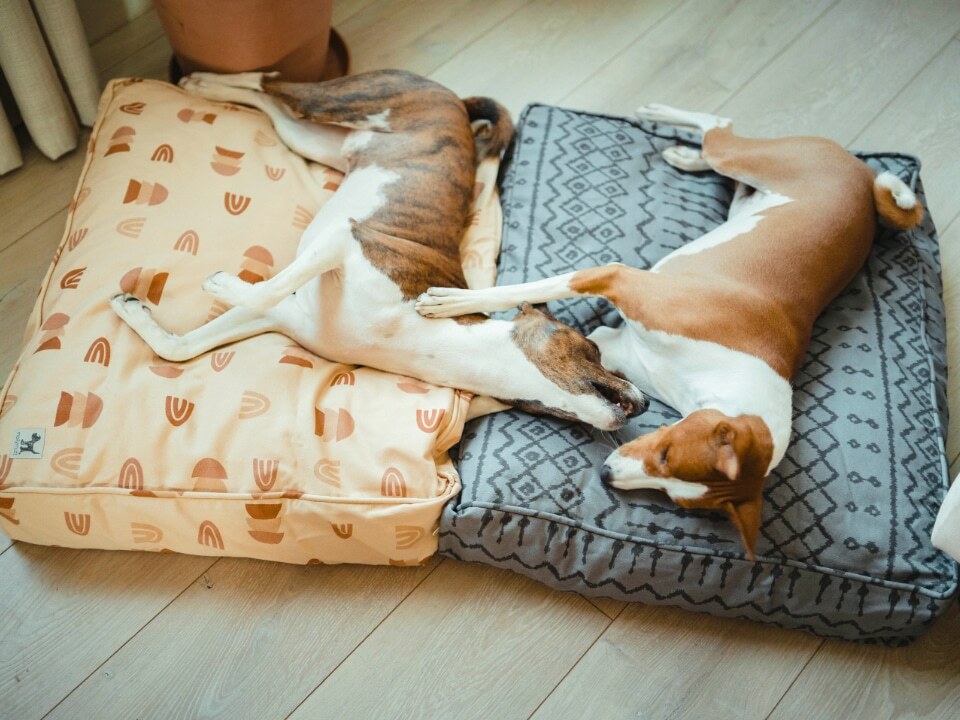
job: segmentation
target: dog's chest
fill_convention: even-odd
[[[418,315],[410,302],[404,301],[400,288],[366,258],[359,244],[354,241],[346,252],[341,269],[328,272],[298,291],[298,306],[308,321],[297,337],[298,342],[319,354],[340,362],[368,365],[406,372],[430,352],[433,338],[426,325],[429,321]]]

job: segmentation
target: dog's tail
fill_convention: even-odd
[[[889,172],[882,172],[875,178],[873,186],[873,194],[878,214],[883,221],[897,229],[906,230],[920,223],[923,218],[924,210],[922,205],[914,193],[900,178]]]
[[[463,99],[473,131],[476,147],[476,155],[478,163],[488,157],[499,155],[509,144],[514,132],[514,126],[508,110],[491,98],[485,97],[470,97]]]

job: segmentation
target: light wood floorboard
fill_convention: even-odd
[[[43,717],[102,663],[181,593],[185,586],[215,562],[213,558],[165,554],[145,556],[141,553],[59,549],[18,543],[0,556],[0,717],[12,720],[30,720]]]
[[[925,718],[960,718],[960,644],[956,641],[960,630],[960,609],[955,604],[939,621],[936,629],[909,647],[898,649],[859,646],[828,639],[771,715],[771,720],[807,720],[812,717],[835,718],[869,718],[873,720],[903,720]],[[811,698],[818,698],[815,713],[811,709]]]
[[[494,97],[516,115],[530,102],[555,102],[586,80],[628,46],[635,39],[660,23],[676,9],[675,3],[664,0],[650,0],[640,3],[629,0],[612,0],[602,3],[568,2],[557,0],[531,0],[509,18],[433,72],[431,77],[456,91],[460,96],[483,95]]]
[[[669,720],[684,718],[766,718],[818,648],[821,641],[810,635],[762,626],[742,620],[730,620],[694,615],[682,610],[634,605],[629,605],[533,716],[537,720],[578,720],[582,718]]]
[[[445,560],[394,612],[291,716],[291,720],[341,717],[344,707],[356,718],[439,718],[453,715],[464,720],[472,718],[527,718],[612,621],[578,595],[554,592],[519,575],[482,566]]]
[[[928,208],[942,231],[960,212],[960,194],[956,186],[956,175],[960,162],[960,144],[956,140],[960,127],[960,40],[952,39],[902,90],[886,108],[850,143],[851,147],[864,150],[896,150],[920,156]]]
[[[337,29],[349,39],[353,59],[352,68],[354,73],[385,67],[396,67],[427,75],[514,13],[525,3],[514,0],[495,0],[479,3],[469,0],[449,0],[443,3],[431,2],[396,3],[390,13],[384,13],[381,5],[376,3],[369,5],[350,17]]]
[[[761,136],[778,135],[788,129],[791,134],[815,134],[827,136],[843,144],[849,143],[950,40],[960,27],[960,5],[953,0],[935,0],[919,3],[906,1],[877,3],[867,0],[842,0],[810,27],[788,48],[721,106],[720,113],[734,119],[739,133]]]
[[[770,627],[557,592],[503,571],[446,560],[417,569],[292,567],[244,560],[40,548],[0,538],[0,718],[20,718],[371,717],[743,717],[925,717],[946,720],[960,715],[957,607],[923,639],[907,649],[866,648]],[[857,149],[903,149],[921,156],[931,211],[940,228],[948,319],[951,406],[960,414],[960,148],[954,138],[960,122],[960,5],[950,0],[810,0],[806,2],[622,0],[604,3],[557,0],[470,2],[463,0],[336,0],[333,17],[352,49],[355,71],[391,66],[428,74],[460,93],[494,95],[516,115],[527,102],[542,101],[625,115],[643,102],[658,101],[730,115],[744,134],[824,134]],[[8,374],[20,350],[20,336],[62,228],[83,160],[80,150],[53,164],[25,145],[25,167],[0,179],[0,376]],[[100,77],[165,77],[170,50],[153,10],[93,46]],[[950,426],[951,476],[960,473],[960,421]]]
[[[747,81],[764,68],[838,0],[819,0],[803,3],[772,3],[765,0],[724,0],[708,3],[688,0],[667,18],[640,36],[628,47],[561,100],[567,106],[603,113],[631,115],[640,104],[657,102],[682,108],[713,112]]]
[[[220,560],[107,661],[100,666],[49,716],[50,720],[116,717],[154,719],[214,717],[245,718],[286,717],[402,600],[438,566],[436,559],[419,568],[343,566],[293,566],[233,558]]]
[[[0,251],[0,336],[8,339],[0,348],[0,376],[7,378],[21,352],[21,339],[24,332],[26,321],[32,310],[54,253],[62,238],[68,209],[64,207],[4,250]]]

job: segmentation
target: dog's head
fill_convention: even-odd
[[[762,490],[773,454],[773,441],[766,424],[758,416],[744,415],[729,417],[716,410],[705,409],[694,412],[679,422],[642,436],[622,446],[609,457],[601,470],[601,480],[619,489],[655,488],[663,490],[682,508],[720,510],[729,516],[739,531],[748,554],[753,560],[761,516]]]
[[[621,428],[628,418],[638,415],[646,409],[648,401],[639,390],[621,376],[603,368],[597,345],[574,329],[558,321],[542,309],[524,303],[513,321],[511,338],[539,373],[538,383],[520,397],[498,398],[509,404],[530,412],[581,421],[607,430]]]

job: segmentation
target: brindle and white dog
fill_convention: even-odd
[[[461,99],[440,84],[404,71],[378,71],[321,83],[291,83],[258,72],[233,75],[193,74],[180,85],[203,98],[253,106],[267,113],[284,143],[305,158],[330,165],[347,174],[337,193],[322,207],[301,238],[295,261],[271,278],[253,285],[225,272],[212,275],[202,287],[234,308],[180,337],[162,329],[139,298],[122,294],[111,301],[116,312],[163,358],[180,362],[222,345],[265,332],[280,332],[318,355],[337,362],[366,365],[440,385],[459,388],[530,411],[583,421],[602,429],[615,429],[646,407],[647,401],[632,384],[602,367],[597,345],[529,304],[511,321],[490,319],[481,315],[445,320],[424,319],[413,308],[418,296],[432,286],[466,287],[458,250],[470,206],[477,162],[501,152],[512,136],[513,126],[507,111],[490,98]]]

